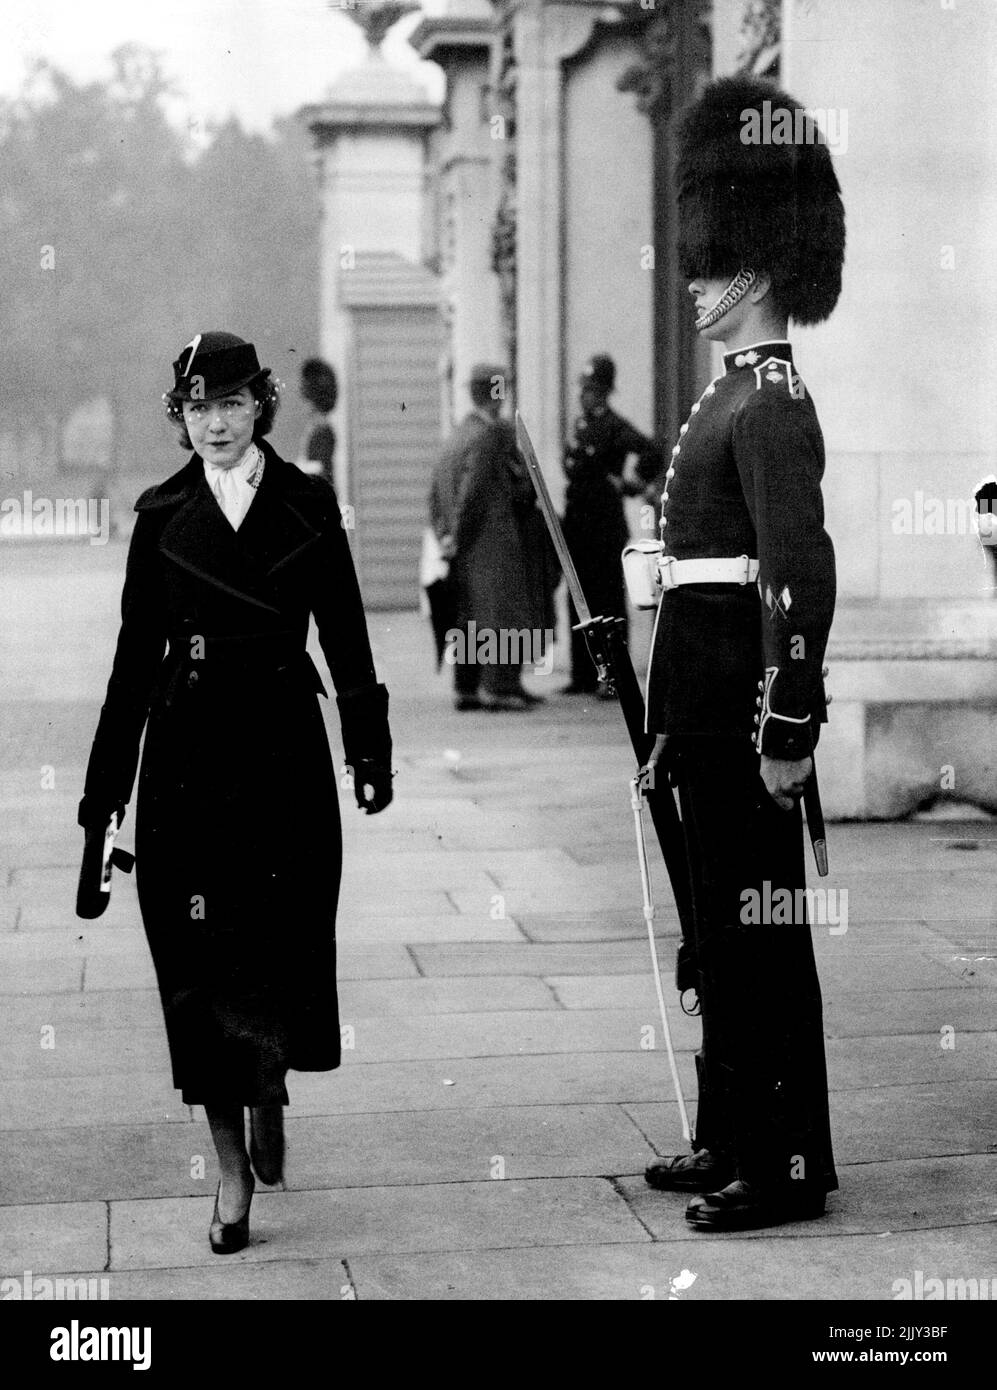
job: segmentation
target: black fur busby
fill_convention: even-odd
[[[301,365],[301,395],[311,404],[324,414],[330,411],[336,406],[338,398],[338,383],[335,371],[327,362],[318,358],[310,358]]]
[[[800,103],[762,79],[741,75],[715,80],[678,116],[676,180],[679,226],[678,247],[681,270],[685,277],[731,278],[741,269],[769,274],[779,307],[798,324],[815,324],[829,317],[840,295],[845,243],[844,207],[826,140]]]

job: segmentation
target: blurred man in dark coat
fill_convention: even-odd
[[[657,445],[609,407],[608,400],[615,387],[615,365],[611,357],[599,353],[589,360],[580,379],[580,414],[575,421],[574,436],[565,452],[566,489],[563,528],[587,602],[593,615],[627,617],[621,557],[629,536],[622,497],[640,494],[664,468]],[[571,681],[562,693],[589,694],[597,691],[597,673],[582,634],[571,630]],[[629,457],[636,457],[636,480],[624,475]],[[573,604],[568,601],[572,629],[579,620]]]
[[[726,346],[722,371],[697,400],[672,452],[662,499],[660,580],[662,589],[648,676],[646,729],[657,736],[649,767],[660,762],[678,789],[692,894],[695,962],[703,1029],[694,1153],[654,1161],[645,1176],[656,1188],[696,1193],[685,1214],[696,1230],[740,1230],[817,1217],[837,1184],[831,1147],[820,991],[809,924],[800,802],[825,709],[821,668],[836,597],[834,552],[825,528],[821,487],[825,450],[814,404],[796,369],[786,323],[818,323],[830,314],[841,290],[845,217],[829,152],[796,101],[757,79],[738,77],[712,83],[682,119],[678,150],[679,252],[697,308],[696,331]],[[806,138],[797,144],[751,143],[746,115],[790,111]]]
[[[469,387],[473,408],[455,430],[434,473],[430,496],[430,517],[445,556],[450,559],[458,616],[445,657],[455,670],[455,708],[461,709],[525,710],[540,700],[521,685],[524,664],[548,672],[554,625],[553,594],[557,573],[528,472],[518,452],[512,427],[500,419],[505,373],[501,367],[480,365],[472,370]]]

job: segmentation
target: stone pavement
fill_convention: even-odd
[[[688,1232],[681,1197],[649,1192],[640,1177],[649,1157],[683,1148],[657,1013],[643,921],[627,781],[632,763],[616,708],[555,697],[563,671],[530,682],[550,703],[526,715],[454,714],[445,677],[433,675],[428,633],[415,614],[371,616],[378,668],[391,689],[397,772],[395,804],[379,818],[362,818],[344,791],[346,866],[340,912],[342,1016],[353,1042],[338,1073],[290,1076],[288,1192],[256,1195],[250,1249],[222,1261],[206,1244],[216,1172],[204,1115],[183,1106],[171,1085],[165,1039],[132,881],[118,875],[110,911],[91,925],[73,915],[81,836],[74,822],[85,761],[113,651],[124,548],[38,542],[1,552],[3,693],[0,948],[1,1130],[0,1275],[108,1277],[111,1299],[891,1299],[896,1279],[997,1278],[994,1116],[997,831],[991,821],[832,826],[830,888],[848,891],[847,929],[815,928],[825,998],[832,1115],[840,1182],[825,1220],[730,1238]],[[691,1096],[698,1024],[682,1015],[667,988],[684,1089]],[[662,953],[669,983],[676,927],[661,866],[653,863]]]

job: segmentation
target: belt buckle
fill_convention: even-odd
[[[658,566],[659,581],[663,590],[669,590],[679,586],[672,570],[677,560],[672,556],[663,556],[659,559]]]
[[[737,558],[744,566],[744,570],[743,577],[737,581],[741,586],[745,586],[749,583],[750,573],[750,560],[748,554],[743,554]]]

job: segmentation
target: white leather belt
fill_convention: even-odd
[[[667,590],[687,584],[710,583],[733,583],[745,585],[756,580],[759,572],[759,561],[744,555],[734,558],[710,558],[679,560],[670,556],[663,556],[658,562],[658,578],[662,589]]]

